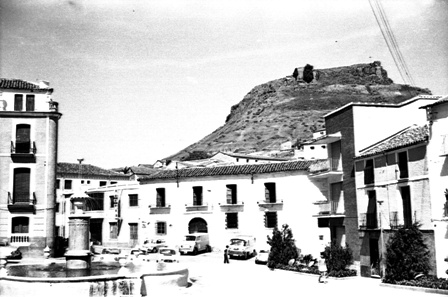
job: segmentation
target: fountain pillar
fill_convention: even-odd
[[[69,250],[65,254],[67,269],[90,269],[91,263],[91,258],[92,254],[90,250],[90,240],[89,236],[90,228],[90,216],[84,214],[83,208],[84,210],[85,197],[74,197],[70,199],[74,206],[75,213],[69,217]]]

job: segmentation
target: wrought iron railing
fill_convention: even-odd
[[[36,154],[37,149],[34,141],[33,142],[15,143],[13,142],[15,141],[11,141],[11,154]]]
[[[371,229],[377,229],[378,227],[377,213],[361,213],[359,217],[359,224],[360,228]]]

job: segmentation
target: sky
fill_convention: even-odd
[[[240,102],[253,87],[292,74],[294,68],[310,64],[316,69],[380,61],[394,82],[403,83],[378,26],[368,0],[274,0],[140,0],[0,0],[0,77],[25,79],[29,81],[46,80],[54,90],[53,100],[58,101],[60,110],[58,161],[77,163],[77,159],[83,158],[85,163],[107,168],[152,164],[158,160],[169,156],[198,141],[224,124],[231,107]],[[448,0],[381,0],[396,39],[416,86],[430,89],[434,95],[448,95]]]

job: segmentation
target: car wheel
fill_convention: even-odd
[[[195,247],[193,251],[193,255],[197,255],[198,253],[198,249]]]
[[[261,263],[257,260],[255,260],[255,264],[259,264]]]
[[[158,251],[157,247],[154,247],[152,250],[153,253],[157,253]]]
[[[211,246],[207,245],[206,250],[206,252],[211,252],[212,250]]]

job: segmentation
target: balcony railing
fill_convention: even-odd
[[[19,143],[12,141],[11,142],[11,154],[19,155],[17,154],[24,155],[32,155],[36,154],[36,146],[34,141],[32,142]]]
[[[399,217],[398,211],[392,211],[394,212],[390,212],[390,228],[393,229],[397,229],[403,226],[404,225],[400,222]]]
[[[189,204],[185,205],[186,209],[187,212],[202,211],[208,211],[208,206],[207,204],[203,205],[187,205]]]
[[[264,200],[260,201],[257,201],[257,203],[260,209],[261,210],[278,211],[283,209],[283,200],[281,200],[278,202],[272,202]]]
[[[341,205],[341,201],[335,201],[321,200],[323,201],[318,201],[314,202],[314,204],[319,206],[319,211],[318,215],[339,215],[344,214],[343,206],[343,202]]]
[[[337,158],[329,158],[320,162],[313,164],[309,167],[309,172],[314,174],[318,173],[331,172],[342,172],[342,165],[341,158],[339,157]]]
[[[242,212],[244,209],[244,202],[240,203],[232,204],[222,204],[220,203],[219,205],[221,209],[221,211],[226,212]]]
[[[378,228],[378,224],[377,215],[376,213],[361,213],[359,219],[359,227],[365,229],[376,229]]]
[[[37,200],[35,192],[32,192],[31,197],[30,197],[29,193],[16,193],[16,195],[15,196],[8,192],[8,210],[11,212],[34,212]]]
[[[151,205],[149,206],[150,210],[150,214],[169,214],[171,210],[171,205],[167,204],[169,205],[160,206],[162,205]]]
[[[10,245],[15,246],[25,245],[29,245],[30,241],[30,238],[28,233],[23,233],[19,235],[11,235],[9,241]]]

